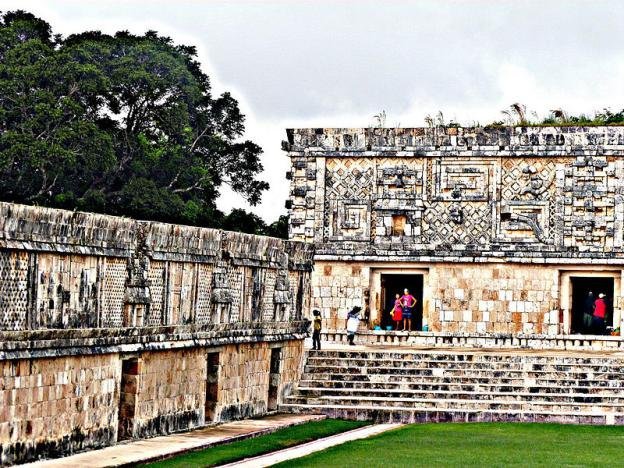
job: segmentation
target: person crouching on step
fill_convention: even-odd
[[[349,345],[354,345],[354,338],[358,328],[360,319],[359,314],[362,307],[356,306],[347,314],[346,325],[347,334]]]
[[[320,311],[315,309],[313,312],[313,333],[312,337],[313,345],[313,350],[321,350],[321,334],[322,324],[321,315]]]

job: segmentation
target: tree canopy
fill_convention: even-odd
[[[7,201],[130,216],[137,218],[215,227],[221,227],[227,219],[214,203],[223,184],[229,185],[252,205],[257,204],[269,184],[256,178],[262,170],[260,146],[243,138],[245,119],[235,99],[227,92],[216,97],[212,96],[209,77],[201,70],[194,47],[174,44],[172,40],[151,31],[141,36],[119,31],[113,36],[94,31],[63,37],[54,34],[48,23],[24,11],[3,13],[0,18],[0,198]],[[238,211],[229,217],[242,218]]]

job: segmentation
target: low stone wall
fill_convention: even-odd
[[[624,342],[620,336],[572,335],[558,335],[518,334],[514,335],[504,334],[486,334],[390,331],[378,330],[361,330],[356,334],[355,343],[362,345],[377,345],[424,348],[445,348],[468,349],[474,348],[491,349],[522,349],[576,351],[617,351],[624,350]],[[322,332],[322,340],[333,344],[347,344],[347,331],[342,329],[329,329]]]
[[[147,437],[185,430],[219,421],[261,415],[274,408],[301,374],[303,339],[310,325],[301,317],[308,306],[313,247],[294,242],[215,230],[148,222],[99,215],[0,203],[0,465],[14,464],[113,444],[120,440]]]

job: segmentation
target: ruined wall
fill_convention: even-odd
[[[57,456],[86,448],[102,447],[113,443],[117,436],[118,389],[120,367],[117,354],[105,354],[93,356],[74,356],[61,359],[52,358],[11,360],[0,360],[0,375],[2,379],[0,386],[0,440],[2,444],[2,463],[18,462],[45,456]]]
[[[309,306],[310,273],[312,269],[312,246],[276,239],[215,230],[147,222],[92,214],[0,203],[0,464],[12,464],[44,457],[62,456],[74,451],[109,445],[123,439],[145,437],[189,429],[216,421],[265,413],[297,376],[308,322],[302,320],[303,309]]]
[[[284,143],[292,162],[290,207],[291,211],[291,238],[317,243],[317,259],[349,259],[356,255],[367,259],[402,258],[407,260],[480,258],[501,258],[509,260],[531,257],[537,259],[621,259],[624,252],[624,127],[517,128],[317,129],[289,130],[289,141]]]
[[[142,353],[137,361],[137,385],[132,437],[139,438],[190,429],[203,425],[206,382],[206,350],[201,348],[183,350]]]
[[[304,305],[302,291],[307,290],[312,251],[309,246],[277,239],[216,230],[133,220],[124,218],[0,203],[0,330],[145,326],[221,323],[255,320],[286,320],[297,317]]]
[[[246,345],[226,346],[221,350],[219,366],[219,402],[215,410],[215,420],[226,420],[247,418],[259,415],[267,412],[269,386],[272,378],[277,380],[272,383],[277,387],[278,400],[292,388],[293,384],[299,380],[302,368],[303,342],[292,341],[282,346],[277,346],[267,343],[254,346]],[[271,351],[278,348],[280,353],[279,376],[271,376]]]
[[[559,310],[559,283],[560,273],[557,268],[527,265],[418,263],[418,272],[424,276],[423,300],[423,321],[431,331],[447,333],[516,334],[556,334],[562,331]],[[409,265],[398,263],[327,262],[318,261],[312,277],[313,293],[312,305],[322,311],[324,329],[343,329],[347,312],[354,306],[362,306],[372,322],[386,313],[381,302],[381,289],[374,271],[414,273]]]
[[[454,332],[507,333],[557,333],[560,318],[553,322],[558,309],[569,315],[568,299],[559,294],[560,271],[591,267],[597,271],[621,268],[624,262],[624,127],[551,127],[451,128],[440,127],[395,129],[290,129],[284,147],[291,159],[291,191],[287,205],[290,209],[290,238],[315,244],[317,267],[312,280],[312,304],[321,308],[329,327],[341,322],[347,308],[362,304],[375,319],[376,307],[371,298],[379,286],[371,268],[428,269],[424,284],[430,324],[435,330]],[[479,299],[461,299],[458,284],[466,282],[482,293]],[[615,292],[615,315],[621,315],[621,294]],[[492,270],[488,265],[502,262],[513,267]],[[505,299],[493,299],[495,290],[504,291]],[[528,271],[533,271],[534,278],[526,278]],[[527,264],[543,266],[530,269]]]

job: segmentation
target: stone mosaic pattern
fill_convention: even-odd
[[[54,328],[126,327],[245,322],[273,319],[261,311],[273,310],[273,295],[263,294],[268,277],[271,289],[277,272],[292,276],[290,297],[296,297],[300,277],[308,277],[312,266],[312,246],[276,239],[215,230],[137,221],[123,218],[0,203],[0,330],[20,330]],[[288,320],[302,314],[290,306],[281,319]],[[221,288],[213,289],[215,271],[225,278]],[[255,277],[245,288],[244,279]]]
[[[311,245],[258,236],[42,208],[0,203],[0,465],[4,466],[114,444],[121,438],[139,438],[186,430],[212,422],[214,415],[206,416],[208,383],[217,387],[216,421],[264,414],[269,404],[269,381],[278,382],[278,400],[299,376],[303,342],[308,326],[300,309],[310,304],[300,291],[308,292],[313,250]],[[271,347],[281,348],[278,374],[270,374]],[[220,354],[218,376],[207,376],[210,355]]]
[[[379,275],[374,271],[420,269],[429,272],[424,279],[424,322],[435,332],[497,334],[561,334],[565,321],[557,313],[566,299],[559,296],[559,271],[590,268],[615,270],[624,263],[624,127],[549,127],[437,128],[335,128],[289,130],[283,148],[291,159],[290,184],[290,238],[315,244],[316,267],[311,277],[312,305],[320,309],[328,329],[341,329],[346,311],[358,304],[372,321],[380,318],[379,289]],[[614,299],[614,318],[620,320],[622,299],[618,290]]]
[[[624,165],[619,156],[624,156],[624,127],[561,127],[505,128],[329,129],[303,129],[288,131],[288,141],[283,143],[291,159],[290,238],[317,244],[317,258],[364,256],[371,260],[401,258],[414,260],[452,256],[458,259],[475,257],[515,259],[519,257],[548,258],[622,258],[624,237]],[[404,235],[396,235],[391,228],[393,215],[406,216]]]

